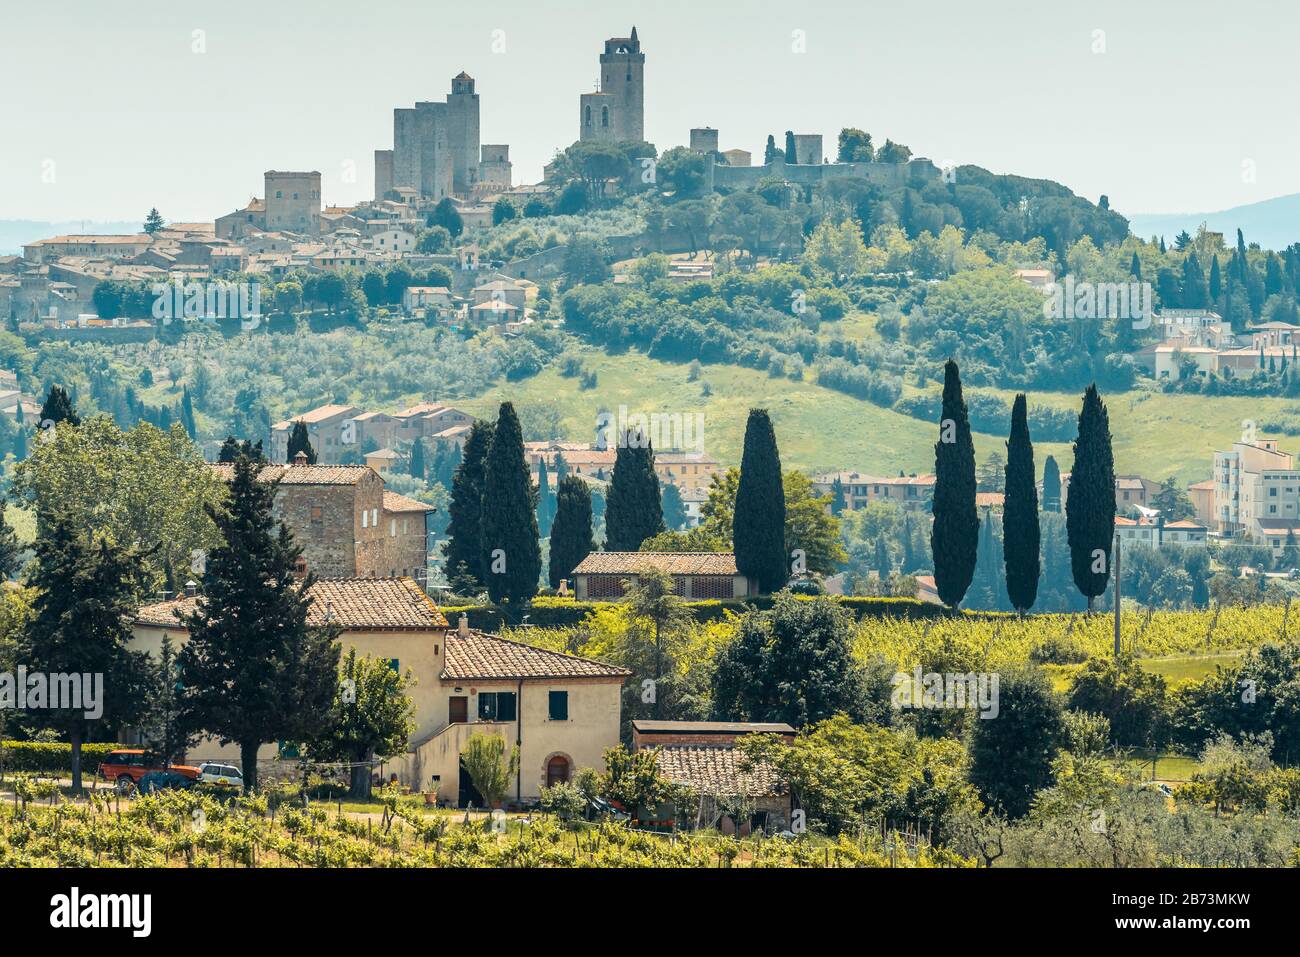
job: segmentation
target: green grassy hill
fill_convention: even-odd
[[[597,387],[583,391],[576,378],[565,378],[554,366],[523,382],[502,382],[483,395],[455,403],[479,415],[493,416],[497,403],[509,399],[518,406],[540,403],[557,408],[565,434],[574,441],[591,439],[598,410],[627,406],[629,412],[704,413],[705,448],[727,464],[738,464],[746,413],[752,405],[769,408],[776,426],[784,465],[813,470],[858,467],[880,475],[931,470],[937,426],[817,385],[813,380],[794,382],[736,366],[704,366],[698,382],[688,382],[688,366],[654,360],[637,353],[609,355],[593,347],[579,349],[584,366],[598,373]],[[1117,471],[1161,479],[1171,473],[1184,483],[1209,476],[1214,452],[1240,437],[1243,419],[1265,421],[1289,400],[1168,395],[1137,391],[1106,395],[1114,438]],[[1070,470],[1072,455],[1068,442],[1035,444],[1038,463],[1053,453],[1064,472]],[[1032,393],[1030,403],[1076,410],[1080,396],[1060,393]],[[996,449],[1004,454],[1004,436],[974,435],[979,461]],[[712,395],[703,396],[702,382],[708,382]]]

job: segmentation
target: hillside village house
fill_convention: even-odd
[[[436,793],[440,804],[484,806],[460,766],[460,754],[475,731],[499,735],[512,747],[519,747],[520,767],[508,796],[517,802],[537,798],[542,787],[566,781],[581,767],[603,768],[603,753],[619,741],[621,685],[631,672],[599,662],[527,646],[469,628],[464,617],[453,630],[437,607],[410,578],[321,579],[312,587],[309,623],[318,626],[330,623],[340,627],[340,644],[413,673],[416,683],[410,690],[416,727],[405,752],[376,769],[383,780],[394,774],[403,785],[419,791]],[[193,613],[202,597],[188,596],[142,607],[134,620],[131,648],[159,655],[165,635],[179,648],[189,637],[177,614]],[[238,748],[205,738],[191,750],[188,760],[238,760]],[[282,750],[279,744],[267,744],[259,751],[258,762],[273,760]]]
[[[463,446],[474,419],[470,414],[436,402],[424,402],[394,413],[366,411],[344,404],[327,404],[274,424],[271,431],[270,459],[274,462],[286,462],[289,439],[296,422],[304,422],[319,465],[338,465],[349,459],[360,463],[366,451],[393,449],[400,443],[413,443],[417,438],[425,440],[427,450],[432,450],[438,441],[447,441]]]
[[[1157,549],[1169,546],[1206,546],[1208,537],[1208,529],[1198,522],[1183,520],[1165,523],[1158,516],[1154,518],[1140,515],[1136,518],[1115,516],[1115,531],[1122,543],[1130,545],[1138,544]]]
[[[423,584],[427,579],[428,545],[428,517],[436,508],[387,490],[381,476],[368,466],[340,466],[308,465],[304,462],[285,466],[268,464],[259,474],[259,481],[278,481],[272,512],[278,521],[285,523],[302,549],[299,572],[311,572],[320,577],[412,577]],[[234,465],[218,464],[210,466],[225,482],[233,480]]]
[[[694,552],[672,553],[650,552],[592,552],[574,569],[575,593],[578,600],[614,600],[624,597],[627,582],[635,583],[646,569],[653,567],[673,575],[676,595],[690,600],[743,598],[758,595],[757,582],[737,571],[734,552]]]
[[[1300,536],[1300,469],[1296,468],[1292,454],[1280,450],[1277,439],[1259,438],[1252,442],[1234,442],[1230,449],[1215,451],[1213,476],[1215,517],[1219,535],[1230,536],[1244,533],[1256,544],[1270,547],[1277,559],[1285,547],[1288,530]]]
[[[586,478],[606,480],[611,478],[616,455],[616,449],[598,447],[591,444],[547,440],[524,442],[524,452],[530,468],[535,478],[541,462],[545,461],[550,474],[554,476],[561,458],[568,473]],[[661,483],[675,483],[683,493],[709,489],[713,477],[724,471],[717,459],[705,452],[665,450],[655,449],[655,471]]]
[[[819,496],[833,495],[837,479],[843,491],[845,507],[851,511],[863,508],[872,501],[883,500],[918,508],[928,503],[933,495],[935,478],[932,474],[890,477],[879,477],[856,471],[840,471],[813,476],[813,487]]]

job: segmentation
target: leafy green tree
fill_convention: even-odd
[[[1177,484],[1175,477],[1171,475],[1164,480],[1159,491],[1152,497],[1151,507],[1160,511],[1165,522],[1171,522],[1189,519],[1195,517],[1195,511],[1187,492]]]
[[[493,208],[492,221],[494,226],[507,222],[516,218],[518,211],[514,205],[510,200],[503,196],[498,199]]]
[[[870,134],[855,128],[844,128],[839,132],[837,158],[840,163],[868,163],[874,160],[874,151]]]
[[[371,796],[372,768],[376,758],[386,760],[403,753],[416,727],[414,717],[415,709],[408,692],[416,681],[411,669],[402,674],[385,659],[357,655],[356,648],[350,648],[340,663],[337,690],[324,723],[307,741],[307,751],[312,760],[324,762],[347,762],[350,766],[350,796],[357,800],[369,800]]]
[[[448,578],[467,578],[479,586],[486,585],[482,528],[483,491],[486,481],[486,460],[494,429],[493,423],[476,420],[472,425],[463,449],[463,458],[454,475],[449,506],[448,542],[445,553],[445,562]]]
[[[1108,578],[1114,527],[1115,508],[1113,455],[1106,407],[1100,398],[1094,384],[1086,390],[1079,419],[1078,436],[1074,444],[1074,461],[1066,507],[1067,527],[1073,577],[1077,588],[1087,599],[1090,613],[1095,598],[1104,592]]]
[[[506,753],[506,741],[499,735],[476,732],[470,736],[460,755],[461,765],[488,808],[498,807],[508,792],[519,767],[519,748],[512,748],[507,758]]]
[[[630,814],[636,814],[638,808],[655,806],[668,797],[670,790],[669,782],[659,774],[657,749],[646,749],[631,751],[621,744],[605,751],[603,757],[606,770],[601,779],[600,787],[603,795],[623,808]]]
[[[1067,698],[1068,707],[1076,711],[1102,715],[1109,721],[1112,744],[1122,748],[1163,748],[1167,741],[1169,715],[1165,679],[1159,675],[1145,671],[1130,654],[1117,660],[1110,657],[1096,657],[1089,659],[1084,668],[1073,676]]]
[[[785,545],[786,506],[779,453],[772,424],[766,409],[751,409],[747,421],[738,486],[736,490],[732,533],[738,571],[756,582],[761,593],[775,592],[789,580],[790,572]]]
[[[39,415],[40,427],[45,428],[66,422],[74,427],[80,425],[81,420],[76,411],[68,392],[61,386],[51,386]]]
[[[711,681],[714,718],[718,720],[784,722],[800,727],[844,713],[856,721],[866,720],[873,714],[867,691],[867,672],[853,654],[853,620],[851,614],[824,596],[805,600],[781,592],[770,611],[750,611],[742,617],[735,636],[716,657]]]
[[[461,235],[464,228],[463,221],[455,205],[450,198],[443,198],[435,207],[428,220],[427,225],[431,227],[443,227],[453,239]]]
[[[541,563],[541,555],[534,494],[529,469],[524,456],[522,433],[512,402],[503,402],[500,407],[485,461],[481,525],[483,565],[489,597],[495,602],[509,602],[512,606],[530,600],[537,592]]]
[[[664,717],[665,700],[671,691],[664,680],[676,673],[675,663],[680,632],[690,618],[682,605],[682,599],[675,593],[675,580],[671,574],[652,567],[643,570],[626,591],[626,610],[635,627],[629,638],[630,646],[621,659],[639,675],[649,675],[655,683],[649,716],[659,719]],[[645,701],[640,689],[633,687],[632,704]],[[642,717],[637,708],[629,717]]]
[[[258,481],[261,465],[243,454],[236,462],[226,505],[207,509],[223,540],[207,557],[203,579],[204,593],[193,612],[181,618],[190,636],[179,655],[183,705],[187,726],[239,745],[245,787],[254,791],[258,786],[257,754],[261,745],[274,741],[304,741],[323,724],[335,695],[339,657],[336,624],[309,624],[313,574],[299,582],[294,570],[301,551],[284,525],[276,522],[272,512],[276,483]]]
[[[950,359],[946,362],[940,428],[940,439],[936,444],[935,484],[932,507],[934,517],[931,535],[931,546],[937,590],[942,601],[951,608],[957,608],[969,588],[974,574],[978,547],[979,523],[976,507],[975,458],[967,407],[962,395],[962,387],[957,364]]]
[[[45,515],[58,511],[82,528],[98,529],[120,545],[138,543],[149,586],[158,585],[166,562],[174,568],[189,568],[195,551],[216,545],[218,535],[205,509],[223,499],[224,486],[180,427],[165,433],[145,423],[123,432],[108,415],[99,415],[74,428],[57,427],[35,444],[31,455],[15,468],[12,495],[36,513],[38,529]]]
[[[1016,396],[1013,406],[1011,430],[1007,445],[1007,459],[1003,525],[1003,544],[1007,593],[1013,608],[1022,615],[1032,608],[1036,599],[1040,574],[1040,535],[1033,451],[1027,420],[1026,396],[1022,393]]]
[[[974,718],[967,723],[967,747],[971,761],[969,778],[988,807],[1014,819],[1026,815],[1035,794],[1052,782],[1052,762],[1065,739],[1065,728],[1061,706],[1047,679],[1036,668],[1000,673],[997,695],[998,711],[996,718]]]
[[[801,571],[826,576],[833,575],[848,558],[841,543],[840,520],[828,510],[829,500],[827,496],[818,495],[808,475],[798,470],[788,470],[782,477],[782,492],[785,509],[784,538],[784,554],[788,556],[801,556]]]
[[[131,636],[130,621],[137,607],[137,587],[141,574],[139,553],[133,548],[121,547],[89,532],[64,513],[45,515],[35,546],[35,558],[30,581],[36,591],[23,645],[29,671],[57,675],[100,676],[82,687],[82,701],[60,701],[61,706],[41,712],[43,720],[66,735],[71,745],[71,785],[76,792],[82,788],[81,747],[101,721],[109,727],[133,720],[139,713],[147,678],[147,657],[127,649]]]
[[[561,580],[572,578],[573,569],[596,548],[592,532],[592,503],[589,488],[583,480],[575,475],[567,475],[558,482],[556,497],[556,515],[551,531],[548,576],[551,587],[558,588]]]
[[[654,452],[648,436],[630,429],[620,437],[607,498],[606,515],[606,551],[637,551],[644,540],[665,530],[658,478],[654,468]]]
[[[287,445],[287,463],[293,463],[300,452],[305,454],[307,464],[314,465],[317,461],[317,454],[311,443],[305,421],[299,420],[294,423]]]

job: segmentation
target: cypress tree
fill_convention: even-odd
[[[1053,456],[1049,454],[1046,460],[1043,475],[1043,487],[1042,510],[1046,512],[1061,512],[1061,480],[1059,468]]]
[[[1104,592],[1108,579],[1114,530],[1115,505],[1113,457],[1107,410],[1093,383],[1085,393],[1078,426],[1078,437],[1074,445],[1074,461],[1066,507],[1068,541],[1070,545],[1072,574],[1077,588],[1087,599],[1090,612],[1095,598]]]
[[[886,582],[892,573],[892,566],[888,546],[883,533],[877,537],[875,547],[875,565],[881,582]]]
[[[272,516],[276,483],[258,481],[261,463],[242,453],[235,463],[227,500],[220,508],[206,507],[223,541],[209,553],[203,578],[204,594],[194,612],[181,619],[190,636],[178,655],[182,685],[181,700],[186,726],[238,744],[246,789],[256,790],[258,783],[257,751],[261,745],[280,740],[305,740],[323,724],[336,691],[339,654],[336,625],[309,625],[310,591],[316,580],[310,572],[300,583],[294,567],[302,552],[285,526]]]
[[[559,480],[556,493],[556,515],[551,531],[548,576],[551,587],[558,588],[560,581],[571,578],[573,570],[595,547],[592,529],[592,502],[589,488],[580,477],[569,475]]]
[[[1026,397],[1023,393],[1017,395],[1013,405],[1011,431],[1008,441],[1003,520],[1003,545],[1007,594],[1013,608],[1022,614],[1030,609],[1036,600],[1040,570],[1040,536],[1033,450],[1027,419]]]
[[[780,589],[791,578],[784,536],[786,508],[779,453],[773,427],[766,409],[751,409],[746,426],[740,474],[733,517],[733,539],[737,568],[740,573],[756,581],[760,592],[769,593]]]
[[[1212,258],[1209,279],[1209,293],[1212,305],[1218,303],[1222,293],[1222,281],[1219,263],[1217,255],[1213,255]]]
[[[687,521],[687,514],[680,490],[676,484],[668,481],[663,487],[661,499],[663,517],[666,528],[673,531],[678,531],[685,528]]]
[[[776,158],[779,154],[775,144],[774,136],[770,133],[767,138],[764,155],[764,165],[770,165]]]
[[[46,423],[51,423],[55,425],[66,422],[74,426],[80,425],[80,419],[68,393],[62,386],[51,386],[40,413],[39,420],[42,427],[46,427]]]
[[[837,475],[832,484],[832,499],[830,507],[832,514],[837,516],[842,513],[846,505],[844,487]]]
[[[950,358],[945,365],[940,441],[936,443],[935,485],[932,506],[934,518],[931,535],[931,546],[937,590],[942,601],[951,608],[957,608],[971,583],[977,559],[979,523],[976,507],[975,457],[968,416],[957,364]]]
[[[184,387],[181,403],[180,418],[183,426],[187,434],[191,440],[195,440],[197,436],[197,429],[193,410],[192,399],[188,387]]]
[[[317,454],[311,444],[306,424],[301,419],[294,423],[288,442],[286,461],[291,464],[299,452],[305,453],[307,458],[307,464],[314,465],[317,461]]]
[[[786,131],[785,136],[785,145],[784,158],[786,163],[792,165],[797,163],[797,152],[795,138],[792,131]]]
[[[902,558],[900,571],[905,574],[910,574],[916,570],[917,565],[913,543],[914,530],[911,522],[910,515],[905,515],[902,530]]]
[[[606,551],[637,551],[644,540],[665,530],[659,484],[654,468],[654,453],[648,438],[639,432],[630,431],[620,436],[606,503]]]
[[[423,482],[426,477],[427,466],[423,440],[420,436],[413,443],[408,465],[409,475]]]
[[[1132,255],[1130,266],[1130,275],[1137,281],[1142,281],[1142,275],[1141,262],[1135,249]]]
[[[7,522],[4,503],[0,500],[0,581],[12,578],[17,572],[21,566],[21,558],[23,547],[17,540],[15,531],[11,525]]]
[[[539,460],[537,495],[537,519],[540,537],[549,537],[553,515],[552,509],[555,503],[550,488],[549,474],[544,456]]]
[[[512,403],[504,402],[500,407],[485,461],[481,519],[483,566],[489,597],[496,603],[507,602],[512,605],[529,600],[536,594],[541,568],[541,554],[536,513],[536,499],[523,449],[522,431]]]
[[[463,576],[481,587],[486,583],[482,561],[483,555],[481,524],[487,450],[491,443],[493,428],[492,423],[475,420],[464,445],[462,462],[454,473],[450,493],[448,535],[449,539],[445,553],[445,572],[449,580]]]

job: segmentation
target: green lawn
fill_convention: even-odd
[[[1139,666],[1145,671],[1163,676],[1171,689],[1211,676],[1219,666],[1229,667],[1244,654],[1243,649],[1205,654],[1139,659]],[[1082,668],[1082,664],[1045,665],[1044,668],[1055,690],[1062,693],[1069,690],[1071,677]]]
[[[558,409],[567,438],[577,441],[593,437],[596,413],[603,408],[616,412],[621,404],[631,412],[703,413],[705,448],[727,465],[738,464],[747,409],[754,406],[768,407],[775,423],[784,466],[815,470],[859,468],[881,475],[932,470],[936,426],[814,384],[812,370],[805,381],[795,382],[736,366],[704,366],[700,378],[711,386],[712,395],[704,397],[700,382],[688,382],[688,366],[649,359],[636,352],[612,356],[595,347],[577,348],[585,366],[598,374],[598,386],[587,391],[552,367],[521,383],[501,382],[481,396],[455,403],[479,415],[492,415],[500,401],[509,399],[519,406],[546,402]],[[1262,422],[1290,404],[1292,400],[1169,395],[1138,391],[1104,395],[1109,410],[1117,473],[1137,473],[1158,480],[1172,473],[1183,483],[1209,476],[1214,451],[1240,438],[1243,420]],[[1071,468],[1072,455],[1069,443],[1035,442],[1038,465],[1051,453],[1065,472]],[[1077,410],[1080,397],[1073,393],[1031,393],[1029,403]],[[995,450],[1005,455],[1005,437],[976,433],[975,440],[979,461]]]

